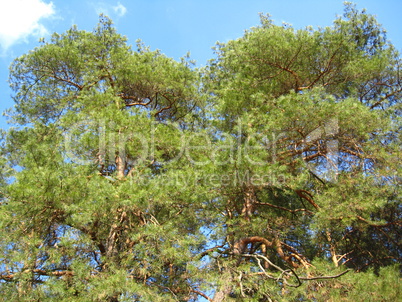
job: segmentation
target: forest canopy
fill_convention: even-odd
[[[73,27],[64,33],[56,33],[33,50],[15,59],[10,67],[10,84],[15,105],[6,112],[12,127],[3,133],[1,142],[0,221],[0,291],[6,301],[371,301],[395,301],[402,295],[400,278],[402,209],[401,202],[401,100],[402,94],[401,57],[374,16],[350,3],[345,3],[344,13],[328,27],[296,29],[288,25],[275,25],[269,15],[261,14],[260,25],[247,30],[242,37],[215,46],[215,54],[206,67],[197,68],[187,56],[177,61],[147,47],[140,41],[133,47],[117,31],[108,17],[101,15],[97,26],[90,32]]]

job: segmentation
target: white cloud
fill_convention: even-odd
[[[124,16],[126,14],[127,10],[125,6],[124,6],[119,2],[118,1],[118,5],[113,7],[114,12],[120,17]]]
[[[118,1],[117,5],[113,6],[108,3],[102,2],[91,3],[94,6],[95,10],[98,15],[102,13],[110,17],[112,16],[111,12],[117,15],[117,17],[121,17],[125,15],[127,11],[127,8],[119,2]]]
[[[40,23],[40,19],[49,17],[55,14],[54,6],[52,2],[48,3],[43,2],[43,0],[2,0],[0,3],[0,45],[5,50],[14,44],[32,35],[37,36],[44,36],[47,32],[46,28]]]
[[[94,7],[97,15],[104,14],[108,16],[110,15],[109,10],[104,3],[91,3],[90,5]]]

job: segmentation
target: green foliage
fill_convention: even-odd
[[[344,16],[335,20],[332,27],[298,29],[274,25],[268,15],[261,15],[261,25],[247,31],[242,38],[216,46],[216,56],[205,69],[195,69],[187,57],[177,62],[139,42],[135,51],[127,43],[127,39],[117,33],[109,19],[103,15],[93,32],[82,31],[74,27],[15,60],[10,68],[10,84],[14,91],[15,107],[7,112],[15,127],[2,134],[0,229],[0,290],[7,301],[199,301],[206,299],[217,301],[395,301],[400,294],[399,280],[401,205],[401,148],[400,119],[402,91],[399,54],[386,39],[385,32],[372,16],[346,3]]]

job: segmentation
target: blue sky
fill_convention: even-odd
[[[212,48],[217,41],[223,42],[241,37],[245,30],[259,24],[258,12],[269,13],[278,26],[283,22],[292,24],[296,29],[311,25],[315,27],[331,25],[336,16],[343,14],[343,0],[197,0],[106,0],[102,1],[92,0],[0,0],[0,111],[13,106],[11,91],[8,87],[8,67],[14,58],[23,54],[37,46],[39,37],[47,37],[54,32],[63,32],[75,24],[81,29],[90,30],[97,25],[99,13],[104,13],[112,18],[119,33],[127,36],[130,44],[135,44],[136,39],[140,39],[152,49],[159,49],[168,56],[178,59],[190,51],[192,59],[196,60],[198,66],[205,65],[213,56]],[[388,32],[387,36],[398,50],[402,50],[402,0],[355,0],[359,9],[366,8],[369,13],[376,15],[378,20]],[[8,128],[4,117],[0,117],[0,128]]]

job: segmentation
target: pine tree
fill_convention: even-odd
[[[401,58],[373,16],[349,3],[342,17],[337,18],[331,27],[296,30],[288,25],[276,26],[267,15],[261,15],[261,25],[246,31],[243,37],[216,46],[216,56],[205,69],[197,69],[187,57],[178,62],[137,42],[135,51],[127,43],[127,39],[116,32],[109,17],[101,16],[98,26],[91,32],[70,29],[15,60],[10,69],[10,82],[14,92],[15,106],[7,112],[14,127],[7,131],[2,139],[0,227],[0,289],[6,301],[352,301],[360,300],[394,301],[401,295],[399,263],[401,259],[401,164]]]

